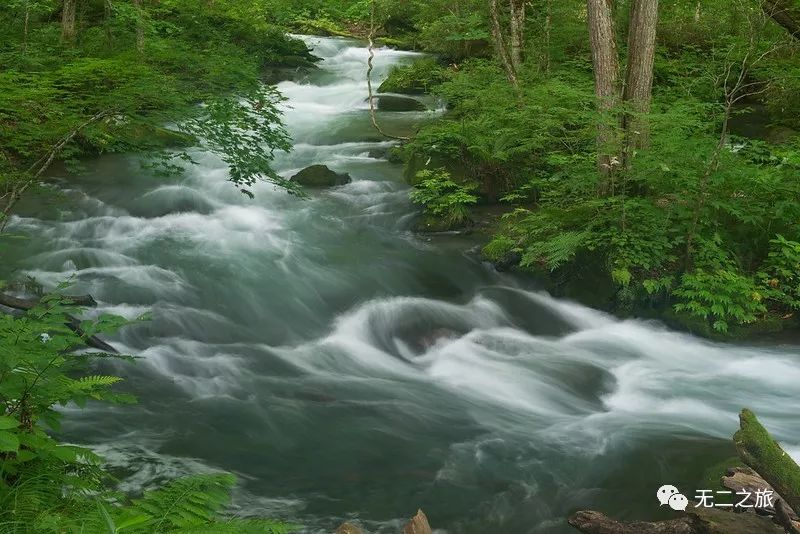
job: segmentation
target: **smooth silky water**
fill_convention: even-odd
[[[87,175],[55,183],[59,194],[31,198],[10,224],[10,232],[26,236],[6,249],[0,278],[27,274],[49,286],[72,276],[76,292],[92,294],[100,303],[98,310],[133,317],[152,310],[153,321],[128,328],[111,340],[121,350],[141,357],[137,364],[117,363],[113,368],[140,399],[136,406],[68,408],[64,439],[93,446],[107,458],[126,490],[135,491],[190,472],[224,470],[241,476],[235,500],[239,513],[288,519],[312,533],[331,532],[341,521],[356,517],[374,532],[393,532],[421,506],[441,532],[516,534],[532,532],[570,532],[564,517],[579,508],[596,508],[625,519],[666,517],[655,499],[656,488],[670,482],[692,497],[706,468],[735,454],[730,442],[740,407],[752,407],[790,452],[800,452],[800,349],[791,346],[757,347],[713,344],[646,322],[624,321],[540,293],[525,280],[504,276],[456,247],[418,238],[410,231],[415,216],[399,166],[372,157],[390,146],[369,127],[364,76],[367,52],[361,43],[333,38],[304,38],[324,60],[309,81],[280,83],[287,126],[296,143],[293,153],[278,156],[275,169],[287,176],[316,162],[353,175],[354,182],[300,199],[262,183],[251,201],[228,182],[224,164],[210,154],[193,154],[200,163],[180,178],[167,180],[148,175],[132,157],[106,157],[90,163]],[[437,113],[381,114],[387,130],[405,132]],[[383,49],[377,53],[376,81],[414,54]]]

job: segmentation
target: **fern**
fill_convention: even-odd
[[[199,475],[174,481],[159,490],[148,492],[139,500],[134,502],[133,510],[149,515],[152,519],[147,525],[157,531],[167,528],[184,528],[198,526],[211,522],[215,516],[229,501],[229,491],[235,483],[235,477],[229,474],[215,474],[213,475]]]

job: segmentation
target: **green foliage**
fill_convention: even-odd
[[[783,236],[779,235],[770,241],[771,249],[758,275],[763,285],[766,297],[778,305],[780,309],[785,311],[800,310],[800,242],[788,240]]]
[[[409,65],[394,67],[380,86],[377,92],[386,93],[421,94],[431,92],[432,89],[451,78],[451,72],[432,58],[424,58],[415,61]]]
[[[165,0],[138,10],[127,3],[112,3],[108,14],[90,2],[80,14],[77,42],[60,43],[56,2],[17,2],[10,13],[0,14],[0,175],[0,198],[35,176],[52,152],[56,161],[72,162],[84,156],[110,152],[134,152],[176,148],[197,142],[218,153],[231,169],[231,181],[244,190],[261,178],[282,186],[290,186],[270,169],[273,152],[289,148],[276,105],[280,96],[260,82],[264,66],[313,59],[303,43],[287,38],[282,29],[271,24],[257,5],[233,1]],[[183,152],[164,152],[161,168],[173,173],[192,160]],[[165,124],[173,124],[191,136],[157,135]],[[137,52],[135,35],[139,27],[144,33],[144,49]],[[28,12],[27,34],[17,30],[26,8]]]
[[[462,185],[454,182],[445,170],[423,170],[418,173],[418,182],[410,194],[412,200],[416,203],[424,206],[426,213],[443,220],[450,226],[457,226],[467,221],[469,217],[469,206],[477,203],[478,197],[471,192],[476,188],[473,184]]]
[[[674,305],[675,310],[708,320],[715,331],[728,332],[730,323],[747,324],[755,322],[760,314],[766,313],[767,309],[763,303],[763,296],[757,289],[753,280],[735,272],[724,270],[713,272],[697,270],[683,275],[680,285],[672,293],[682,301]]]
[[[77,323],[72,319],[83,312],[66,297],[46,294],[34,308],[19,316],[0,313],[0,533],[40,532],[45,533],[85,532],[138,533],[163,532],[252,532],[282,534],[291,531],[287,525],[264,520],[240,520],[223,516],[236,478],[229,474],[200,475],[174,481],[131,502],[126,497],[110,493],[105,485],[109,476],[103,471],[101,459],[87,448],[60,443],[49,434],[60,427],[62,413],[57,407],[72,404],[82,407],[89,401],[132,402],[133,397],[113,391],[122,378],[96,373],[97,366],[113,355],[94,352],[75,353],[74,349],[83,348],[90,336],[112,332],[130,322],[122,318],[107,315]]]

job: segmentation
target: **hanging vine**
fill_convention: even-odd
[[[371,122],[373,126],[379,134],[390,139],[405,141],[410,140],[410,137],[402,136],[397,136],[386,133],[379,124],[376,117],[375,100],[373,92],[371,76],[374,67],[373,62],[375,56],[374,49],[375,20],[376,6],[376,0],[371,0],[370,23],[370,27],[368,35],[368,51],[369,51],[367,75],[368,97]]]

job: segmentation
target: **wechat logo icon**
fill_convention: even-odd
[[[674,510],[679,511],[685,511],[688,504],[688,500],[674,485],[664,485],[657,490],[657,498],[661,506],[667,505]]]

